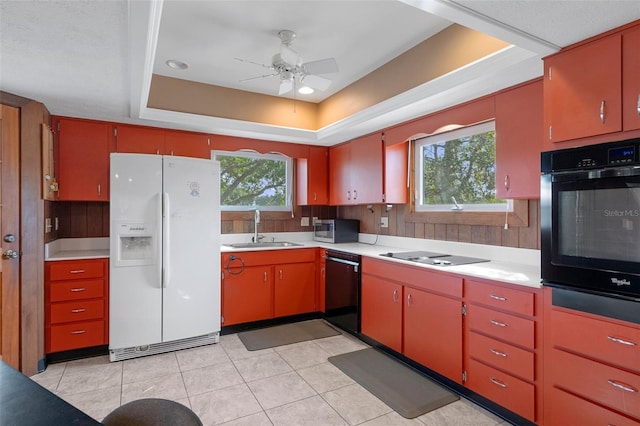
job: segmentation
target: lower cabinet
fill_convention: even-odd
[[[640,325],[553,305],[552,288],[546,287],[545,295],[545,425],[556,426],[571,424],[590,425],[640,425]]]
[[[83,259],[64,261],[45,261],[45,347],[46,353],[52,353],[103,345],[108,344],[108,259]]]
[[[431,271],[423,268],[407,266],[364,257],[362,264],[361,315],[361,330],[363,334],[439,373],[459,383],[462,379],[462,279]]]
[[[319,310],[316,280],[316,253],[316,249],[272,250],[222,253],[222,325],[226,326],[286,316],[313,312]]]
[[[363,257],[361,304],[362,331],[364,335],[490,400],[523,418],[540,424],[542,417],[542,322],[542,291],[538,289],[484,280],[469,279],[455,274],[367,257]]]

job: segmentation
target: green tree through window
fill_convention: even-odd
[[[237,152],[232,153],[222,152],[216,152],[213,157],[220,162],[220,179],[221,183],[220,192],[221,208],[228,210],[245,210],[255,208],[270,210],[289,210],[291,206],[291,160],[283,156],[271,154],[264,154]]]

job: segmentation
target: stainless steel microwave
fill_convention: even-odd
[[[328,243],[335,243],[358,242],[359,232],[359,221],[351,219],[330,219],[326,220],[317,220],[314,224],[314,232],[313,239],[316,241]]]

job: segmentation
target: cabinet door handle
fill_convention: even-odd
[[[393,302],[396,303],[398,299],[397,298],[398,293],[397,289],[394,289],[393,294]]]
[[[82,334],[86,333],[86,330],[76,330],[69,333],[75,335]]]
[[[313,199],[315,201],[317,201],[317,194],[318,193],[314,192]]]
[[[407,297],[407,306],[409,307],[411,306],[411,302],[412,298],[411,294],[408,294]]]
[[[503,352],[498,351],[492,348],[491,347],[490,352],[498,356],[504,357],[508,357],[508,354]]]
[[[510,180],[509,175],[505,175],[504,180],[504,188],[508,191],[510,188]]]
[[[608,339],[614,342],[625,345],[630,346],[636,346],[637,344],[633,342],[625,340],[612,336],[607,336]]]
[[[634,393],[638,392],[638,390],[630,386],[626,385],[624,385],[613,380],[610,379],[606,381],[611,385],[619,389],[627,392]]]
[[[81,292],[87,290],[84,288],[73,288],[69,291],[74,292]]]
[[[638,94],[637,103],[637,113],[640,117],[640,93]]]
[[[492,299],[500,301],[507,301],[507,298],[500,296],[492,294],[491,294],[488,296]]]
[[[504,383],[499,381],[492,377],[490,377],[489,380],[496,385],[501,387],[503,388],[507,388],[507,384]]]
[[[504,323],[494,320],[490,320],[491,324],[501,327],[507,327],[507,325],[508,324]]]
[[[101,184],[98,184],[97,186],[97,190],[99,197],[101,194]]]
[[[600,119],[601,123],[605,124],[605,100],[603,100],[601,101],[600,110]]]
[[[86,271],[83,269],[78,269],[74,270],[70,270],[69,273],[72,274],[78,274],[83,273]]]
[[[72,309],[71,312],[74,313],[82,313],[86,311],[86,309],[82,308],[78,308],[80,309]]]
[[[281,268],[279,271],[279,277],[281,281],[283,278],[283,272]]]
[[[264,274],[263,280],[265,281],[263,282],[267,282],[267,273],[266,271],[262,274]]]

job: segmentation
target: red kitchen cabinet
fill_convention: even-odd
[[[312,312],[317,310],[315,302],[315,263],[311,262],[299,263],[275,266],[274,297],[274,316],[278,317]]]
[[[115,127],[116,152],[125,153],[165,154],[165,130],[160,128],[118,124]]]
[[[363,275],[361,285],[361,329],[362,333],[372,338],[397,352],[402,353],[402,341],[403,289],[402,285],[371,275]]]
[[[64,201],[109,201],[109,158],[112,138],[111,127],[110,123],[61,117],[53,117],[54,135],[58,137],[55,144],[58,155],[58,182],[59,186],[58,199]]]
[[[640,28],[634,28],[622,33],[622,88],[623,130],[629,130],[640,129],[640,71],[640,32]]]
[[[403,204],[408,203],[408,192],[409,188],[408,179],[408,156],[409,142],[405,142],[393,145],[385,145],[384,152],[384,203]]]
[[[403,351],[406,356],[459,383],[462,383],[462,301],[405,286],[404,291],[404,301],[405,305],[403,326],[404,330],[403,345]]]
[[[222,281],[222,306],[223,326],[268,319],[273,317],[273,278],[271,266],[248,266],[235,271],[233,269],[225,271]]]
[[[45,347],[46,353],[52,353],[108,344],[108,259],[84,259],[64,261],[49,261],[45,263]]]
[[[330,184],[330,205],[379,203],[383,202],[383,168],[383,144],[381,134],[378,133],[353,140],[345,144],[330,148],[329,156]]]
[[[503,199],[540,199],[540,154],[542,150],[543,134],[543,94],[542,79],[532,82],[498,94],[495,99],[496,157],[496,197]]]
[[[308,158],[299,158],[297,161],[297,203],[300,205],[325,205],[329,204],[329,191],[328,186],[329,182],[328,167],[329,149],[325,147],[320,147],[310,146],[309,151]]]
[[[211,159],[211,152],[212,148],[211,137],[206,134],[170,130],[165,130],[165,131],[165,145],[164,154],[207,159]]]
[[[618,33],[566,50],[545,58],[544,65],[544,130],[551,143],[621,131],[622,127],[622,92],[622,35]]]

